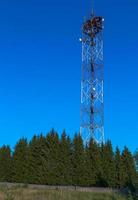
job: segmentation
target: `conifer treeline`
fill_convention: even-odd
[[[42,135],[33,137],[30,142],[27,142],[27,139],[20,139],[15,147],[14,152],[11,152],[10,146],[4,146],[0,148],[0,182],[34,183],[35,184],[62,185],[94,186],[107,187],[121,188],[126,187],[134,187],[135,185],[136,172],[135,163],[132,155],[126,146],[121,153],[118,147],[114,153],[112,146],[111,141],[107,141],[104,145],[98,146],[92,139],[87,146],[84,146],[81,136],[76,134],[72,140],[68,137],[64,131],[60,139],[58,135],[53,129],[50,133],[45,136]]]

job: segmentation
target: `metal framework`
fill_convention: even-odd
[[[85,143],[89,142],[91,138],[96,142],[99,144],[104,143],[104,87],[103,89],[104,83],[104,76],[103,53],[103,24],[104,20],[103,17],[99,17],[92,15],[90,19],[86,20],[83,25],[83,36],[81,40],[82,42],[82,69],[81,92],[81,124],[80,131]]]

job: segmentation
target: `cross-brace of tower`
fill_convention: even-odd
[[[103,143],[104,141],[104,86],[104,76],[103,53],[103,24],[104,20],[103,17],[98,17],[94,15],[92,15],[89,19],[84,22],[83,27],[83,36],[81,40],[82,42],[82,69],[81,92],[81,124],[80,131],[81,133],[85,143],[87,143],[92,139],[99,144]]]

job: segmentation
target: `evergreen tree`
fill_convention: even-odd
[[[11,182],[12,180],[12,161],[11,154],[11,150],[9,146],[4,146],[0,148],[0,182]]]
[[[136,167],[137,173],[138,171],[138,149],[137,149],[134,155],[134,156]]]
[[[84,185],[88,187],[92,184],[93,180],[93,175],[92,177],[93,173],[91,175],[91,170],[92,172],[91,168],[90,155],[89,147],[87,143],[84,147],[84,176],[83,174],[84,178],[84,181],[85,179],[84,184]]]
[[[28,146],[27,139],[26,139],[22,138],[24,139],[20,139],[18,143],[16,144],[13,156],[13,180],[14,182],[25,183],[27,182],[27,170],[28,154]]]
[[[85,185],[85,175],[84,177],[85,173],[85,154],[83,142],[82,138],[79,133],[78,135],[76,134],[73,141],[73,154],[72,158],[73,168],[73,179],[72,177],[74,185],[82,186]]]
[[[91,186],[95,186],[99,184],[99,181],[101,173],[101,166],[100,151],[100,147],[95,143],[93,139],[91,139],[89,145],[88,143],[88,147],[86,147],[86,155],[85,170],[86,178],[85,176],[86,183],[87,181],[86,185]]]
[[[46,177],[46,165],[45,150],[46,146],[45,141],[45,137],[41,134],[42,135],[38,136],[35,135],[32,139],[29,144],[28,162],[28,181],[29,183],[42,184],[46,184],[47,182],[45,175]]]
[[[71,158],[72,154],[71,149],[71,141],[69,137],[67,137],[66,133],[64,130],[61,137],[60,148],[60,161],[59,166],[60,166],[59,170],[60,174],[60,180],[59,180],[61,185],[68,185],[72,184],[72,167]]]
[[[123,165],[121,157],[121,154],[119,149],[117,146],[115,153],[115,186],[118,188],[122,188],[123,186],[123,180],[122,182],[123,178]]]
[[[47,144],[47,141],[46,136],[45,138],[42,134],[39,139],[39,152],[38,152],[39,154],[38,159],[39,157],[38,170],[37,168],[38,174],[38,181],[39,179],[38,183],[41,184],[49,184],[48,179],[48,164],[49,156],[52,156],[50,155],[49,144]]]
[[[38,165],[37,162],[39,154],[37,149],[38,145],[38,139],[36,135],[35,134],[29,143],[28,150],[28,183],[38,183],[37,178],[37,169]]]
[[[135,195],[136,197],[134,198],[138,200],[138,149],[137,149],[134,155],[135,163],[136,167],[136,171],[135,184]]]
[[[135,162],[133,157],[131,153],[127,147],[124,147],[124,149],[122,153],[123,170],[123,184],[125,187],[129,187],[132,191],[134,188],[134,186],[136,174]]]
[[[57,132],[53,131],[55,130],[53,128],[52,131],[47,135],[46,139],[46,143],[48,151],[47,150],[48,155],[47,166],[47,171],[48,175],[47,178],[48,184],[53,185],[58,185],[60,181],[60,172],[61,174],[60,169],[60,143],[59,138]]]
[[[101,184],[101,186],[112,187],[116,186],[115,185],[115,163],[114,154],[111,142],[109,141],[108,141],[104,144],[106,145],[102,145],[101,150],[102,167]]]

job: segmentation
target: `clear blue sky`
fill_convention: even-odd
[[[81,45],[78,40],[81,35],[81,26],[84,15],[88,16],[88,14],[91,10],[91,0],[61,0],[1,0],[0,3],[0,97],[0,145],[9,143],[12,147],[20,137],[24,136],[30,139],[33,134],[42,132],[45,134],[53,127],[60,132],[65,128],[71,136],[75,131],[79,131],[80,117],[80,88],[81,66]],[[96,14],[104,16],[105,20],[104,42],[105,62],[105,137],[111,139],[114,145],[118,145],[122,148],[126,144],[133,152],[138,146],[138,0],[95,0],[95,6]]]

